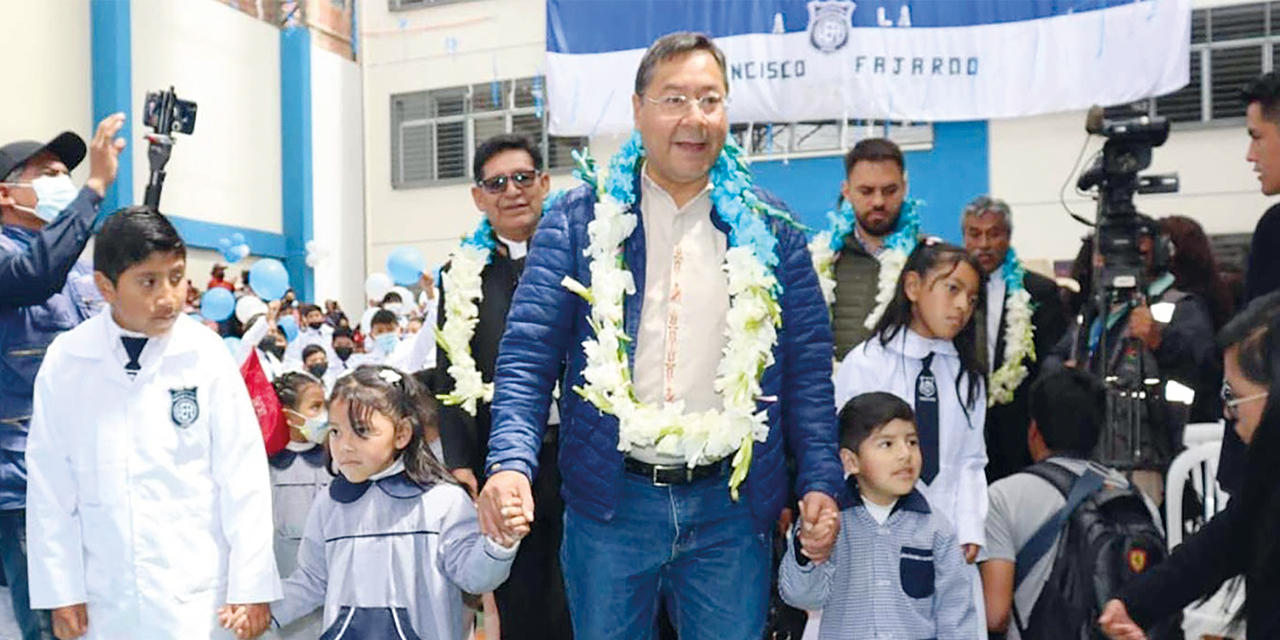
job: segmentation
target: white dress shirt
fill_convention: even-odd
[[[727,276],[722,269],[729,239],[712,222],[711,184],[682,207],[677,207],[672,197],[646,174],[642,178],[641,213],[646,250],[645,279],[640,324],[636,341],[633,381],[638,400],[658,405],[683,401],[686,414],[723,409],[723,397],[713,387],[725,343],[726,316],[729,305]],[[630,455],[645,462],[670,464],[684,461],[649,449],[633,449]]]
[[[1004,279],[1003,266],[1000,266],[988,276],[986,284],[986,305],[987,357],[988,373],[994,370],[996,359],[996,350],[999,335],[1006,291],[1006,285]]]

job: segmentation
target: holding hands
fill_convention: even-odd
[[[488,535],[494,542],[506,548],[510,548],[514,546],[530,532],[531,514],[527,513],[519,496],[507,496],[502,499],[500,510],[501,522],[496,535]]]
[[[218,610],[219,621],[224,628],[234,631],[238,640],[247,640],[258,637],[270,626],[271,620],[270,606],[265,603],[257,604],[226,604]]]
[[[801,527],[798,534],[804,555],[816,563],[822,563],[830,557],[839,531],[839,510],[833,498],[817,491],[806,494],[800,504]]]

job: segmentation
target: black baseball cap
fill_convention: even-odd
[[[47,143],[26,140],[9,143],[0,148],[0,180],[4,179],[15,169],[25,164],[33,157],[43,151],[48,151],[62,161],[69,171],[74,169],[85,157],[87,150],[86,145],[82,138],[73,132],[68,131],[60,134]]]

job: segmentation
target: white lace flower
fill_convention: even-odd
[[[989,406],[1008,403],[1013,399],[1015,391],[1030,374],[1023,360],[1035,361],[1033,312],[1030,294],[1023,288],[1019,287],[1007,293],[1005,303],[1005,345],[1002,366],[992,373],[989,386],[988,397]]]
[[[868,329],[874,329],[893,297],[898,279],[908,259],[908,254],[898,249],[885,248],[877,257],[879,265],[879,271],[875,306],[864,322],[864,327]]]
[[[444,296],[445,323],[434,330],[437,343],[448,355],[450,362],[447,372],[455,381],[454,392],[440,396],[441,401],[448,405],[459,405],[472,416],[476,415],[478,401],[492,401],[494,388],[492,383],[485,383],[472,355],[470,343],[479,319],[479,303],[483,295],[481,274],[488,260],[488,250],[464,244],[454,250],[450,258],[450,268],[441,274]]]
[[[829,308],[835,303],[836,282],[834,272],[836,253],[830,248],[832,236],[831,231],[823,231],[815,236],[809,247],[814,268],[818,276],[824,299]]]

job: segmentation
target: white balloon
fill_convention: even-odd
[[[308,254],[305,261],[307,267],[311,268],[315,268],[319,262],[319,257],[314,254]]]
[[[370,274],[366,280],[365,287],[365,291],[368,299],[380,301],[390,291],[394,285],[391,279],[387,274],[379,272]]]
[[[267,312],[267,305],[260,299],[254,296],[244,296],[237,301],[235,309],[235,314],[238,320],[242,323],[247,323],[253,316]]]

